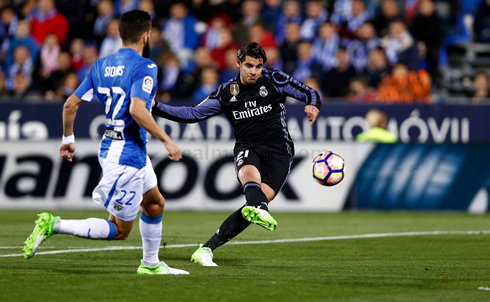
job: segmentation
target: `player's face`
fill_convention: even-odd
[[[262,72],[263,66],[263,58],[257,59],[253,58],[247,55],[242,63],[237,58],[237,65],[240,69],[240,79],[243,85],[255,84],[260,77]]]

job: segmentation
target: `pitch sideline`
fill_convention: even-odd
[[[265,244],[282,243],[307,242],[320,241],[343,240],[355,239],[374,238],[399,237],[414,236],[426,236],[449,235],[490,235],[490,230],[484,230],[482,231],[439,231],[417,232],[387,233],[362,234],[358,235],[348,235],[338,236],[318,237],[285,239],[253,241],[244,241],[228,242],[227,245]],[[37,256],[42,255],[91,252],[104,251],[127,250],[138,250],[143,248],[140,246],[110,246],[108,247],[96,248],[74,249],[49,251],[36,253]],[[174,245],[167,245],[163,248],[175,248],[196,247],[200,244],[178,244]],[[24,254],[5,254],[0,256],[0,258],[13,257],[22,257]]]

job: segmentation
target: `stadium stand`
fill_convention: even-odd
[[[1,21],[0,26],[0,100],[7,101],[61,102],[85,76],[95,59],[112,54],[121,46],[120,39],[117,35],[118,19],[123,12],[137,8],[150,12],[153,20],[152,50],[151,57],[160,68],[157,100],[165,102],[183,102],[194,103],[216,84],[216,73],[220,82],[229,80],[238,71],[234,65],[234,54],[241,43],[253,40],[262,44],[271,58],[268,67],[280,69],[301,80],[320,84],[324,102],[338,101],[343,102],[434,103],[448,101],[485,102],[487,93],[482,92],[485,82],[488,90],[487,69],[490,65],[490,36],[488,32],[490,9],[490,1],[436,0],[311,0],[307,1],[253,0],[201,0],[197,1],[141,0],[12,0],[0,2]],[[403,100],[387,101],[386,97],[399,97],[387,83],[395,83],[390,78],[394,66],[405,64],[411,75],[423,75],[423,92],[404,93]],[[359,96],[360,91],[369,91],[368,97]]]

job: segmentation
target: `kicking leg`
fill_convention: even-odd
[[[158,187],[154,187],[143,195],[143,200],[141,204],[142,212],[140,216],[139,224],[143,248],[143,258],[140,266],[137,271],[138,274],[189,274],[187,271],[171,268],[163,262],[160,262],[158,255],[162,233],[162,222],[165,199],[158,190]]]
[[[192,261],[203,266],[217,266],[217,264],[213,262],[213,251],[238,235],[248,227],[252,223],[245,219],[242,212],[245,206],[242,207],[230,215],[222,224],[213,236],[203,245],[193,253],[191,260]],[[260,201],[259,206],[264,206],[264,199],[261,195],[265,196],[265,205],[275,197],[275,193],[267,184],[263,183],[259,186],[253,185],[248,186],[245,190],[247,201],[247,205],[249,205],[249,200],[255,200],[254,197],[257,196]],[[260,174],[258,174],[258,178],[256,183],[260,182]],[[261,193],[257,191],[257,187],[261,188]],[[254,167],[256,171],[255,176],[257,177],[258,170]]]
[[[243,185],[247,203],[245,207],[242,210],[243,217],[250,222],[261,226],[268,230],[273,231],[277,226],[277,222],[270,214],[268,210],[268,203],[273,197],[269,198],[263,191],[267,192],[269,196],[272,189],[268,186],[262,188],[261,183],[261,178],[260,173],[256,167],[252,165],[245,165],[238,171],[238,177]]]

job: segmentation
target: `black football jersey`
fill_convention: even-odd
[[[181,122],[196,122],[223,113],[234,127],[234,134],[238,144],[265,144],[291,140],[287,127],[285,103],[288,96],[304,102],[308,105],[313,105],[320,109],[321,101],[318,93],[313,89],[299,82],[281,71],[264,68],[261,76],[255,84],[244,85],[239,81],[239,76],[221,85],[202,102],[194,107],[175,107],[159,103],[152,109],[155,115]]]

